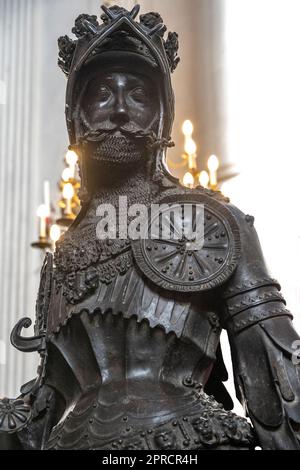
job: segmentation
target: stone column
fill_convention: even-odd
[[[16,395],[25,377],[35,376],[36,362],[34,357],[29,358],[14,350],[9,343],[10,330],[21,317],[27,316],[34,317],[34,301],[36,293],[38,271],[40,267],[39,254],[31,251],[30,244],[35,235],[35,216],[40,161],[36,136],[37,124],[40,117],[38,103],[39,92],[38,88],[40,35],[39,26],[39,11],[36,0],[0,0],[0,77],[2,92],[0,106],[0,271],[0,394]]]

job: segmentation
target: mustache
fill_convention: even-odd
[[[118,126],[103,125],[95,129],[90,129],[86,131],[81,140],[83,143],[90,142],[101,142],[105,141],[108,137],[118,132],[124,137],[131,139],[139,140],[144,143],[145,143],[147,147],[150,146],[151,148],[157,139],[156,134],[151,130],[144,130],[132,124],[128,124],[130,125]]]
[[[131,139],[136,139],[146,146],[147,150],[154,150],[160,148],[162,149],[166,147],[174,147],[174,142],[170,139],[172,137],[159,139],[153,129],[143,129],[136,124],[131,122],[126,123],[122,126],[116,126],[111,121],[107,121],[98,126],[95,130],[91,128],[84,115],[81,114],[81,120],[87,130],[79,140],[79,143],[86,144],[90,142],[103,142],[111,135],[118,131],[125,137]]]
[[[145,130],[143,129],[135,123],[131,122],[126,123],[122,125],[117,125],[109,120],[104,121],[95,128],[91,128],[91,126],[83,112],[80,117],[86,131],[80,140],[84,143],[91,142],[101,142],[116,132],[120,132],[123,137],[145,140],[147,144],[148,143],[154,142],[156,138],[154,131],[149,129]]]

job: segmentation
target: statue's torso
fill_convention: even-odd
[[[73,231],[72,239],[77,247],[74,252],[74,246],[65,249],[62,257],[58,258],[60,266],[76,266],[76,270],[68,274],[56,272],[50,302],[47,327],[49,348],[45,375],[47,384],[55,388],[63,399],[62,414],[50,437],[49,448],[108,448],[113,444],[119,448],[127,448],[139,437],[143,442],[140,446],[147,448],[166,448],[169,439],[182,449],[183,442],[194,440],[194,448],[201,446],[201,442],[217,439],[220,444],[228,438],[222,426],[223,419],[236,420],[220,409],[214,400],[209,400],[203,391],[214,364],[221,331],[220,321],[217,313],[218,289],[198,293],[180,292],[171,292],[158,286],[143,274],[134,260],[131,243],[127,240],[109,240],[101,243],[101,256],[94,236],[96,223],[89,219]],[[149,441],[143,436],[145,428],[149,434]]]
[[[210,374],[219,340],[220,326],[215,314],[208,309],[208,299],[202,299],[197,296],[193,299],[189,296],[164,294],[142,276],[134,266],[124,274],[118,274],[114,281],[109,284],[101,283],[93,296],[80,304],[72,307],[64,305],[64,297],[61,292],[55,300],[60,307],[60,323],[67,326],[58,327],[57,309],[55,305],[49,310],[56,313],[53,323],[53,331],[60,331],[49,338],[53,359],[49,358],[48,367],[48,381],[60,390],[75,413],[80,410],[87,394],[89,412],[99,420],[109,421],[110,433],[116,431],[128,415],[138,422],[147,422],[152,425],[170,414],[175,416],[185,410],[189,411],[196,403],[195,389],[190,385],[197,383],[205,384]],[[57,363],[61,364],[66,374],[71,376],[74,383],[71,389],[75,394],[65,389],[65,383],[60,380],[62,371],[57,368]],[[106,440],[109,432],[105,432]],[[93,408],[96,402],[98,408]]]

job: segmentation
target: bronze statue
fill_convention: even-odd
[[[35,337],[21,337],[22,329],[32,323],[27,319],[21,320],[12,332],[12,344],[23,352],[39,351],[41,358],[37,379],[23,386],[19,399],[0,401],[0,440],[2,447],[30,449],[188,450],[215,449],[299,449],[300,395],[299,369],[293,360],[293,343],[299,339],[292,325],[292,315],[286,308],[278,282],[269,276],[254,227],[254,218],[243,214],[220,193],[199,187],[194,190],[184,188],[168,172],[165,165],[166,148],[172,145],[170,136],[174,114],[174,101],[170,78],[178,63],[178,38],[175,32],[167,34],[162,18],[156,13],[141,15],[138,23],[139,6],[135,6],[131,12],[119,7],[103,7],[102,24],[94,16],[80,15],[75,23],[76,42],[66,37],[59,38],[59,65],[67,76],[66,117],[71,147],[79,155],[82,186],[82,209],[77,219],[58,244],[55,255],[47,254],[42,271],[36,312]],[[128,209],[123,203],[126,195],[128,207],[160,205],[161,212],[152,212],[145,230],[156,237],[120,237],[121,226],[108,238],[98,236],[99,208],[109,204],[116,209],[118,221]],[[223,384],[227,377],[220,346],[221,329],[226,329],[230,339],[237,395],[252,423],[232,413],[232,401]],[[203,207],[203,232],[198,239],[182,236],[166,238],[162,236],[166,223],[174,236],[182,225],[197,226],[197,208]],[[172,216],[168,210],[169,205],[176,207],[177,215]]]

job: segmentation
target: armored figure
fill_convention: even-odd
[[[78,40],[71,40],[66,36],[59,39],[59,65],[67,76],[66,116],[71,148],[79,155],[82,209],[76,220],[57,245],[55,255],[47,254],[42,271],[36,311],[35,337],[22,337],[22,329],[30,326],[30,319],[20,320],[11,335],[13,345],[23,352],[37,351],[41,357],[37,379],[23,386],[19,397],[14,400],[5,399],[0,402],[0,440],[2,447],[30,449],[112,449],[151,450],[252,449],[259,445],[264,449],[299,449],[300,397],[299,367],[293,364],[293,343],[298,340],[278,282],[269,276],[254,226],[254,219],[238,210],[222,194],[199,187],[193,190],[182,187],[177,179],[170,175],[165,165],[166,149],[172,145],[170,136],[174,114],[174,101],[170,78],[178,63],[178,38],[175,32],[166,35],[166,28],[159,13],[147,13],[136,20],[140,8],[136,5],[131,12],[119,7],[103,7],[102,24],[95,16],[79,15],[73,31]],[[248,420],[231,413],[232,401],[223,384],[227,377],[220,346],[221,329],[227,330],[230,339],[237,397],[244,404]],[[99,223],[104,220],[98,210],[103,206],[120,221],[129,212],[128,221],[106,237],[99,237]],[[130,237],[131,209],[144,206],[149,216],[146,225],[140,224],[140,233],[156,233],[153,237]],[[203,222],[194,239],[178,229],[183,226],[198,227],[198,216]],[[165,226],[171,227],[169,238],[163,235]],[[149,209],[154,205],[162,208],[158,213]],[[167,209],[176,207],[175,216]]]

